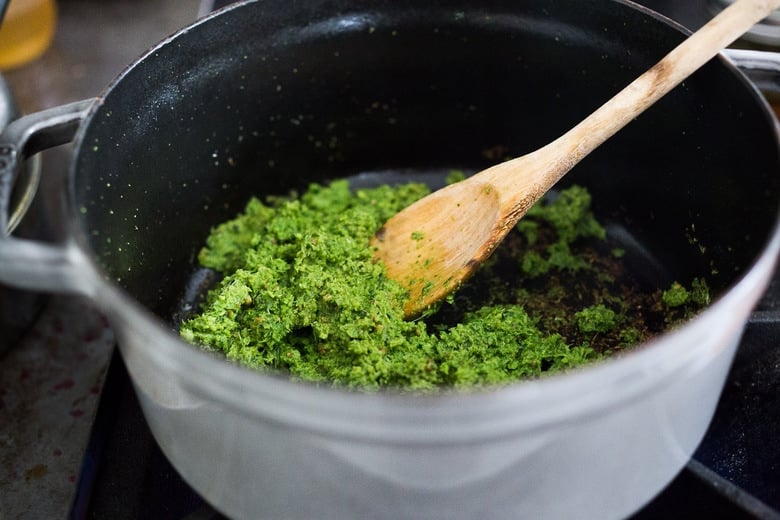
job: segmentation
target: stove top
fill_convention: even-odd
[[[710,429],[690,462],[672,483],[648,505],[631,518],[638,520],[666,518],[755,519],[780,519],[780,444],[776,441],[780,426],[780,351],[776,346],[780,344],[780,272],[777,272],[768,292],[751,317]],[[157,446],[144,420],[121,358],[115,354],[110,366],[81,474],[77,494],[70,513],[71,518],[185,518],[212,519],[223,518],[180,478]],[[693,29],[701,25],[710,15],[704,0],[645,0],[640,2]],[[211,8],[220,7],[230,2],[217,0],[212,3]]]

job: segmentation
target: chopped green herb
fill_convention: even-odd
[[[446,185],[453,184],[463,180],[467,177],[464,172],[460,170],[451,170],[447,176],[445,180]]]
[[[534,207],[483,267],[455,293],[415,321],[404,321],[402,307],[408,295],[401,285],[387,278],[383,266],[374,262],[368,243],[371,236],[391,216],[429,192],[420,183],[352,191],[346,181],[336,181],[327,186],[315,184],[299,197],[250,200],[241,216],[214,228],[198,258],[202,265],[221,272],[224,279],[206,296],[199,313],[182,323],[181,336],[193,343],[224,352],[230,360],[261,370],[283,371],[296,379],[366,390],[390,386],[414,392],[502,384],[581,366],[642,341],[694,310],[689,301],[679,318],[662,315],[661,291],[647,294],[628,281],[618,255],[610,254],[615,245],[599,246],[605,239],[605,231],[590,211],[590,195],[577,185]],[[700,307],[710,301],[706,284],[695,280],[688,299]],[[670,289],[679,299],[680,287]]]
[[[575,317],[579,330],[585,334],[594,333],[606,333],[613,329],[618,324],[618,318],[616,312],[599,303],[598,305],[587,307],[575,313]]]
[[[674,282],[670,288],[662,293],[662,300],[668,307],[680,307],[689,301],[689,293],[687,289],[677,282]]]

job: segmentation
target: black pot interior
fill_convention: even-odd
[[[250,195],[283,194],[311,183],[368,172],[392,171],[409,178],[453,168],[476,171],[506,156],[524,154],[553,139],[601,104],[685,37],[681,31],[622,1],[584,0],[385,1],[265,0],[230,9],[167,42],[126,72],[110,89],[81,135],[72,178],[73,199],[89,241],[102,267],[137,299],[164,318],[170,318],[193,274],[195,255],[211,227],[240,211]],[[661,284],[704,275],[717,291],[725,289],[748,268],[774,229],[779,198],[778,153],[772,120],[742,78],[718,60],[697,73],[575,168],[562,182],[583,184],[591,190],[596,211],[635,253],[637,270]]]

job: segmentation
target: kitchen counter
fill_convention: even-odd
[[[46,296],[40,316],[18,344],[0,356],[0,519],[59,518],[67,516],[73,500],[103,381],[114,346],[114,337],[104,318],[82,299],[70,296]],[[154,44],[197,18],[201,5],[197,0],[60,0],[57,29],[52,45],[42,57],[17,69],[3,73],[22,114],[28,113],[97,95],[128,65]],[[57,228],[65,177],[70,149],[64,146],[42,154],[42,185],[35,204],[45,204],[55,238],[63,232]]]

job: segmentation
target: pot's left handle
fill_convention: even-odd
[[[90,293],[94,287],[90,280],[95,273],[86,256],[71,237],[61,243],[51,244],[12,236],[9,227],[9,221],[12,208],[12,196],[24,159],[48,148],[66,143],[72,140],[79,126],[96,101],[91,99],[60,106],[25,116],[14,121],[0,134],[0,282],[17,288],[48,291]]]

